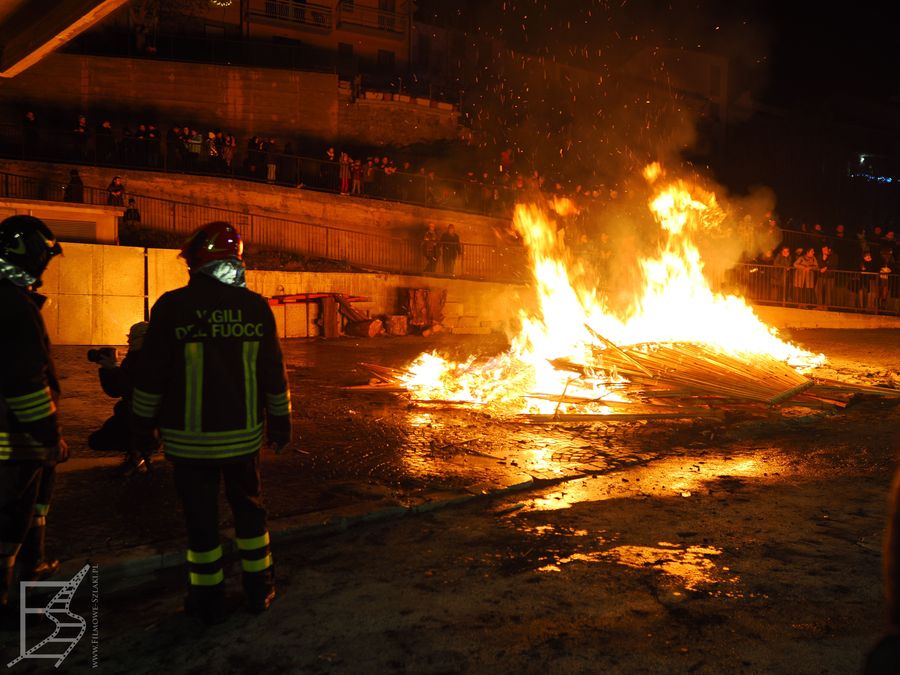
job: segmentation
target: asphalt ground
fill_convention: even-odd
[[[364,395],[342,388],[368,381],[360,362],[400,366],[426,348],[461,354],[501,350],[502,338],[439,337],[285,342],[299,438],[283,455],[263,454],[262,470],[282,594],[272,613],[252,625],[237,611],[221,634],[199,633],[177,615],[183,581],[183,526],[165,460],[156,460],[151,475],[125,478],[116,470],[121,458],[88,451],[84,439],[112,409],[81,349],[59,348],[57,357],[64,393],[61,409],[74,458],[61,468],[49,524],[49,548],[66,562],[63,578],[90,562],[100,568],[104,595],[104,666],[111,672],[199,672],[208,665],[221,672],[554,672],[852,672],[881,626],[879,547],[900,422],[898,405],[876,399],[860,400],[843,411],[743,419],[536,425],[494,419],[478,410],[412,405],[393,395]],[[789,336],[811,349],[830,355],[823,375],[866,384],[896,384],[898,331],[807,330]],[[482,644],[476,637],[511,623],[499,644]],[[587,615],[581,605],[587,596],[604,608]],[[207,663],[195,654],[199,645],[218,654]],[[254,641],[267,644],[265,655],[250,656]],[[90,667],[84,649],[70,667]],[[221,518],[226,537],[230,517],[223,503]]]

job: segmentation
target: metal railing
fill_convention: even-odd
[[[264,0],[264,11],[261,13],[251,10],[251,15],[263,16],[331,31],[333,24],[333,9],[329,6],[306,2],[302,0]]]
[[[173,243],[181,240],[202,224],[216,220],[231,222],[245,235],[251,260],[254,251],[283,251],[308,259],[324,259],[363,269],[402,274],[423,274],[425,261],[420,242],[413,239],[390,237],[235,210],[176,201],[138,194],[128,193],[127,198],[133,198],[140,215],[139,228],[132,227],[123,233],[123,243],[131,243],[124,237],[137,236],[147,230],[163,234]],[[456,261],[453,275],[459,278],[504,282],[519,282],[527,277],[525,250],[519,247],[499,247],[477,244],[463,244],[463,253]],[[50,201],[65,201],[65,187],[61,182],[0,172],[0,197]],[[85,186],[83,203],[101,205],[108,204],[108,192],[104,189]]]
[[[155,139],[92,133],[84,135],[62,130],[43,129],[30,135],[17,125],[0,125],[0,157],[39,161],[63,162],[115,168],[126,168],[184,174],[227,176],[231,178],[356,196],[498,217],[508,217],[516,201],[516,191],[503,186],[401,171],[386,172],[379,168],[371,170],[364,163],[358,186],[354,186],[352,174],[342,173],[340,162],[298,155],[247,149],[245,145],[235,146],[230,161],[220,155],[210,156],[204,141],[193,147],[199,152],[191,152],[183,142],[167,138],[168,127],[159,128]]]
[[[101,40],[93,32],[77,37],[65,45],[63,51],[69,53],[109,57],[122,57],[219,65],[285,69],[332,73],[336,72],[336,54],[332,51],[308,45],[301,45],[282,42],[254,42],[216,37],[166,33],[155,34],[152,45],[137,46],[132,35],[111,33],[103,35]]]
[[[900,315],[900,274],[839,270],[825,272],[796,270],[791,268],[751,264],[739,264],[727,272],[721,290],[738,294],[754,302],[764,304],[893,315]]]
[[[355,26],[393,33],[401,35],[407,31],[408,16],[404,13],[360,5],[352,0],[339,0],[338,5],[338,26]]]

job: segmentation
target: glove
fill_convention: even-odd
[[[154,429],[132,429],[131,445],[133,450],[143,456],[149,456],[158,449],[158,441],[156,433]]]
[[[291,441],[290,433],[269,431],[268,436],[268,447],[274,451],[276,455],[280,455],[283,450]]]
[[[56,446],[56,460],[57,464],[66,462],[69,458],[69,451],[68,446],[64,438],[60,437]]]

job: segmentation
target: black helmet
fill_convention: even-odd
[[[27,215],[14,215],[0,222],[0,259],[17,267],[36,279],[40,278],[52,257],[61,254],[62,250],[53,233],[41,219]]]

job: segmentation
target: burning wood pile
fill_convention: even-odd
[[[538,311],[520,311],[521,328],[505,353],[486,359],[471,357],[458,364],[438,354],[423,354],[402,370],[363,363],[375,379],[356,390],[403,393],[422,404],[469,405],[503,416],[516,415],[539,422],[715,417],[730,413],[767,414],[789,406],[815,409],[844,407],[854,395],[900,396],[900,390],[859,386],[803,375],[824,362],[824,356],[812,354],[779,338],[740,297],[713,292],[704,276],[702,258],[694,240],[724,227],[729,218],[712,193],[680,180],[656,189],[662,170],[654,164],[644,174],[654,191],[648,205],[659,228],[659,256],[638,260],[644,287],[636,291],[626,319],[609,310],[603,290],[573,283],[569,265],[574,262],[564,243],[564,227],[552,221],[547,211],[534,205],[518,205],[513,223],[529,252]],[[550,209],[564,218],[563,205],[554,204]]]
[[[528,410],[528,400],[551,402],[553,412],[519,412],[518,417],[535,422],[569,422],[693,418],[721,418],[727,413],[768,414],[791,406],[816,410],[842,408],[856,395],[900,397],[900,391],[880,387],[860,386],[827,379],[809,378],[775,357],[756,354],[731,354],[697,343],[642,343],[619,347],[595,332],[596,339],[590,358],[581,363],[565,358],[553,359],[548,363],[564,377],[561,392],[528,392],[523,394],[519,409]],[[406,384],[414,377],[412,372],[371,364],[359,364],[374,377],[370,384],[350,388],[356,391],[385,392],[411,395],[420,405],[487,405],[480,401],[424,398]]]

